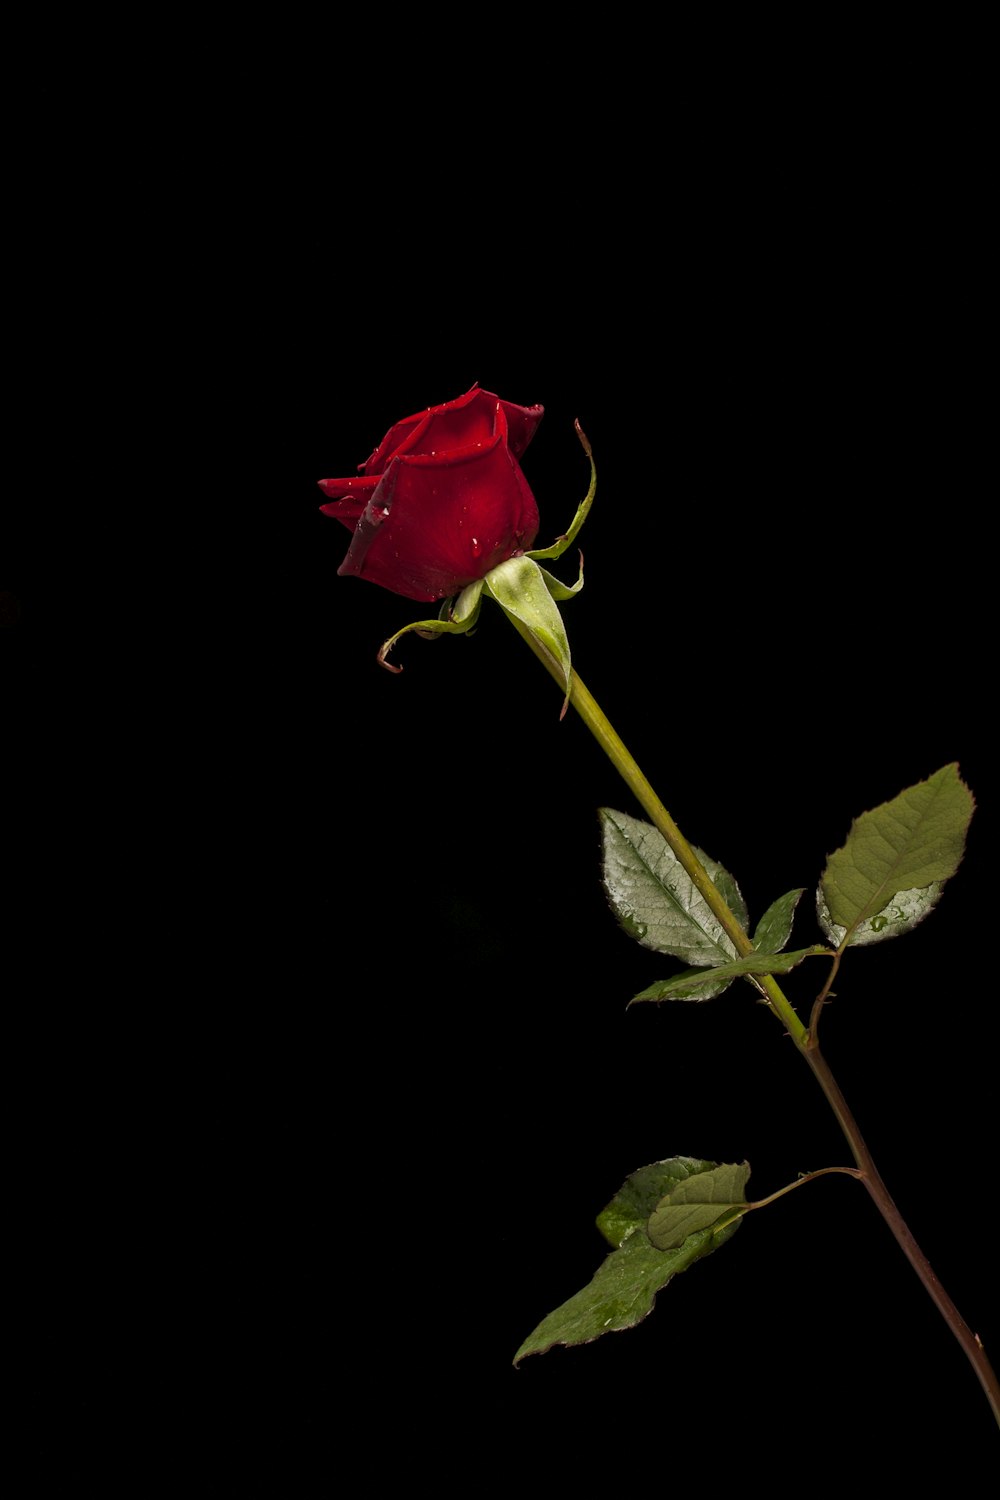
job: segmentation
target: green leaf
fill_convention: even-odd
[[[840,944],[851,944],[855,931],[867,925],[869,934],[862,941],[872,942],[910,930],[934,907],[941,884],[956,872],[964,851],[965,835],[975,805],[971,794],[959,777],[957,764],[953,763],[879,807],[854,820],[845,845],[830,856],[821,879],[818,904],[829,925],[828,935],[841,928]],[[897,919],[889,917],[882,928],[873,922],[898,895],[905,915]],[[919,898],[917,893],[937,885],[933,899]]]
[[[715,1164],[686,1158],[674,1158],[634,1173],[600,1218],[611,1213],[632,1184],[631,1195],[617,1209],[625,1233],[620,1246],[608,1255],[589,1284],[546,1317],[521,1345],[514,1359],[515,1365],[529,1354],[543,1353],[557,1343],[572,1345],[590,1342],[604,1334],[633,1326],[651,1312],[657,1294],[673,1277],[726,1242],[739,1226],[739,1219],[717,1230],[709,1228],[690,1234],[683,1243],[666,1252],[653,1247],[642,1221],[632,1222],[629,1216],[648,1206],[648,1194],[654,1191],[658,1167],[682,1172],[689,1167],[711,1171]],[[643,1173],[653,1174],[643,1184]]]
[[[602,830],[602,875],[609,902],[623,928],[644,946],[694,965],[716,967],[736,958],[736,948],[658,830],[650,824],[620,812],[606,808],[600,810]],[[699,849],[698,854],[718,888],[743,926],[747,919],[745,903],[731,875]]]
[[[726,972],[727,966],[721,965],[716,968],[700,967],[682,970],[670,980],[658,981],[628,1001],[629,1006],[640,1001],[656,1001],[671,998],[694,1002],[704,1002],[718,997],[731,987],[735,978]],[[676,981],[682,981],[683,989],[672,994],[663,993],[665,987],[672,985]]]
[[[741,1217],[746,1208],[745,1186],[750,1174],[749,1164],[720,1164],[711,1170],[689,1178],[666,1195],[649,1218],[647,1230],[650,1241],[661,1251],[671,1251],[682,1245],[690,1235],[713,1227],[723,1218]]]
[[[749,922],[749,913],[744,899],[735,879],[727,870],[695,845],[694,852],[710,874],[715,885],[742,927],[746,929]]]
[[[797,888],[780,897],[771,905],[760,919],[753,938],[754,948],[762,953],[776,953],[781,951],[788,942],[792,928],[795,910],[798,902],[804,892],[804,888]]]
[[[723,989],[737,977],[752,974],[788,973],[808,956],[832,956],[828,950],[818,944],[809,948],[780,954],[756,953],[712,969],[699,968],[686,970],[668,980],[657,982],[635,996],[630,1004],[642,1001],[658,1001],[670,999],[700,1000],[714,997],[704,992],[707,983],[722,983]]]
[[[918,925],[937,903],[943,890],[943,882],[936,882],[929,886],[897,893],[881,912],[861,923],[851,934],[848,946],[865,946],[904,934]],[[817,893],[817,916],[820,926],[831,943],[838,947],[843,944],[847,930],[831,922],[829,912],[824,901],[821,887]]]
[[[709,1161],[684,1157],[674,1157],[647,1165],[630,1174],[612,1200],[598,1216],[595,1223],[612,1248],[618,1248],[634,1230],[645,1225],[656,1206],[665,1196],[689,1178],[710,1171],[716,1164]]]

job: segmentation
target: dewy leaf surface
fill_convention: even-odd
[[[608,1205],[598,1215],[595,1223],[612,1248],[618,1248],[634,1230],[645,1225],[656,1206],[664,1197],[690,1178],[710,1171],[717,1165],[710,1161],[685,1157],[672,1157],[643,1167],[630,1174]]]
[[[756,953],[710,970],[700,969],[689,969],[667,980],[657,982],[635,996],[630,1004],[642,1001],[657,1001],[670,999],[697,1000],[712,997],[702,993],[707,977],[718,984],[725,980],[724,989],[734,979],[747,974],[762,974],[787,973],[809,956],[830,955],[830,951],[817,944],[809,948],[785,953]]]
[[[788,892],[773,903],[760,919],[753,937],[754,948],[759,952],[772,954],[780,952],[787,943],[791,934],[795,910],[798,902],[804,892],[804,888],[798,888]]]
[[[730,988],[734,981],[734,974],[727,972],[729,965],[721,965],[715,968],[700,967],[684,969],[670,980],[659,981],[636,995],[628,1002],[629,1006],[640,1001],[659,1000],[673,998],[691,1002],[703,1002],[716,998]],[[668,994],[663,993],[666,987],[679,981],[681,987]]]
[[[973,797],[958,775],[958,765],[953,763],[853,822],[846,844],[829,858],[821,880],[820,901],[833,928],[842,928],[849,943],[853,932],[883,912],[896,895],[915,892],[947,880],[957,869],[964,851],[965,834],[974,809]],[[932,907],[932,901],[907,925],[889,923],[883,930],[887,936],[911,929]]]
[[[898,892],[880,912],[858,925],[851,934],[848,946],[865,946],[904,934],[920,923],[937,904],[943,889],[943,882],[936,882],[927,887]],[[820,926],[831,943],[839,947],[846,937],[846,929],[832,923],[820,889],[817,893],[817,916]]]
[[[642,945],[697,966],[716,967],[737,957],[734,945],[658,830],[649,824],[618,811],[601,808],[603,880],[608,899],[622,927]],[[741,923],[746,926],[747,910],[735,881],[717,862],[697,851],[713,880]]]
[[[692,1177],[679,1185],[666,1196],[650,1216],[647,1228],[649,1239],[660,1250],[668,1252],[683,1244],[690,1235],[710,1228],[729,1212],[746,1207],[745,1187],[750,1173],[749,1164],[719,1164],[710,1171]]]
[[[529,1354],[544,1352],[557,1343],[573,1345],[589,1342],[608,1332],[633,1326],[650,1313],[657,1294],[673,1277],[726,1242],[739,1226],[739,1219],[716,1231],[710,1228],[688,1235],[681,1245],[665,1252],[653,1246],[645,1229],[646,1212],[655,1205],[651,1195],[660,1192],[661,1183],[673,1183],[675,1191],[687,1176],[703,1176],[698,1167],[710,1172],[717,1164],[686,1158],[672,1158],[634,1173],[598,1219],[606,1239],[619,1231],[610,1229],[612,1222],[623,1229],[620,1247],[607,1256],[590,1283],[544,1319],[517,1350],[514,1365]]]

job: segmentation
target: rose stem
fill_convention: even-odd
[[[773,976],[756,976],[774,1013],[780,1018],[817,1079],[847,1141],[864,1184],[887,1225],[971,1363],[997,1420],[1000,1425],[1000,1383],[977,1336],[973,1333],[942,1286],[886,1188],[863,1137],[813,1034],[805,1027]],[[742,956],[753,952],[752,943],[603,711],[576,672],[572,673],[570,701],[678,859]],[[536,639],[515,620],[512,621],[561,689],[566,688],[561,668]]]

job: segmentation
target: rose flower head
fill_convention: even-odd
[[[338,573],[356,575],[413,600],[432,601],[455,595],[502,563],[532,547],[539,525],[538,507],[517,461],[528,446],[544,411],[541,406],[519,407],[475,386],[463,396],[397,422],[353,478],[320,480],[320,487],[331,500],[320,508],[353,531],[352,543]]]
[[[360,576],[416,601],[442,601],[437,618],[410,622],[384,642],[378,654],[379,663],[394,673],[403,670],[387,660],[398,639],[413,632],[424,638],[469,633],[477,623],[482,599],[493,599],[565,687],[564,714],[569,701],[572,683],[570,648],[557,604],[576,596],[583,585],[582,560],[578,581],[567,585],[540,565],[560,557],[575,540],[595,498],[596,472],[590,446],[578,422],[575,429],[591,466],[590,487],[568,530],[547,547],[532,551],[539,524],[537,505],[518,464],[543,414],[542,406],[518,407],[474,386],[466,395],[395,423],[355,478],[319,481],[330,502],[320,507],[353,531],[351,546],[338,573]]]

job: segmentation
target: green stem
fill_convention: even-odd
[[[816,1036],[810,1034],[772,976],[758,976],[772,1009],[783,1023],[820,1084],[854,1156],[859,1175],[879,1211],[973,1367],[1000,1425],[1000,1383],[977,1336],[972,1332],[945,1291],[888,1192],[852,1114],[819,1048]],[[589,690],[574,670],[570,690],[571,703],[660,832],[742,956],[753,952],[753,945],[694,852]],[[561,667],[528,630],[509,617],[563,691],[566,685]],[[835,963],[812,1018],[816,1023],[839,964]]]
[[[702,864],[587,687],[574,670],[572,678],[570,701],[664,838],[742,957],[754,952],[753,944],[732,912]],[[758,976],[758,983],[766,994],[769,1004],[799,1046],[804,1044],[807,1034],[805,1027],[773,976]]]

